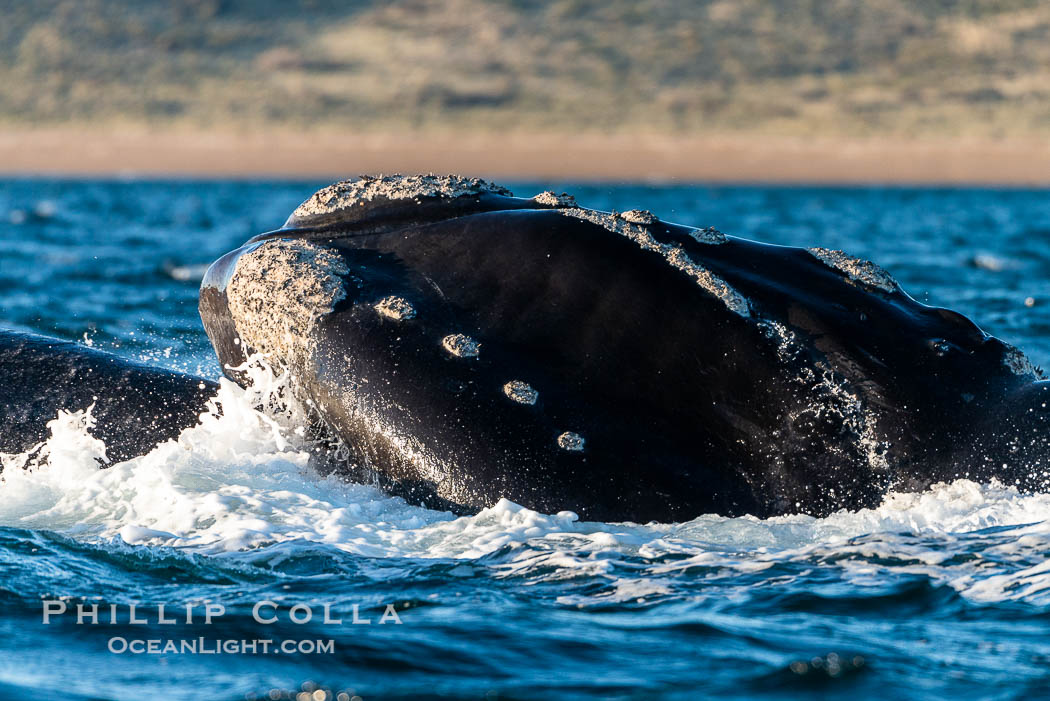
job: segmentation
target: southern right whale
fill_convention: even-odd
[[[59,411],[81,411],[90,408],[94,425],[90,433],[106,443],[106,458],[112,463],[144,454],[160,443],[177,437],[183,429],[196,425],[218,388],[216,383],[197,377],[152,366],[72,342],[35,334],[0,329],[0,453],[16,454],[36,450],[48,437],[48,422],[56,418]]]
[[[1019,350],[995,338],[955,311],[918,304],[883,268],[838,251],[775,246],[666,222],[646,211],[602,212],[581,208],[571,197],[547,192],[526,200],[476,178],[395,176],[347,180],[319,191],[296,210],[282,229],[258,236],[213,264],[202,283],[199,311],[223,367],[237,366],[256,351],[294,375],[298,398],[351,450],[353,467],[412,500],[469,513],[504,497],[545,512],[572,510],[588,520],[686,520],[703,513],[771,515],[875,506],[890,489],[919,489],[951,478],[998,479],[1032,490],[1046,484],[1048,383]]]

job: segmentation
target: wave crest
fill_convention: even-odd
[[[0,526],[51,530],[86,541],[126,543],[219,555],[247,551],[260,553],[315,543],[365,557],[449,558],[471,560],[498,576],[574,577],[589,573],[611,580],[606,596],[586,600],[589,606],[612,600],[660,596],[675,577],[688,572],[715,579],[800,566],[833,567],[844,579],[857,584],[891,574],[922,575],[976,600],[1050,600],[1050,523],[1050,495],[1025,495],[1008,486],[959,480],[918,493],[891,493],[878,508],[839,512],[821,519],[801,514],[765,519],[704,515],[680,524],[581,523],[571,511],[548,516],[503,499],[474,516],[459,517],[413,505],[368,486],[318,474],[311,459],[321,447],[310,436],[306,412],[288,399],[288,380],[256,360],[237,369],[249,373],[255,383],[247,390],[225,379],[198,424],[145,455],[99,470],[106,457],[105,444],[91,435],[91,411],[63,412],[48,424],[50,439],[24,454],[2,456],[4,469],[0,483]],[[641,573],[650,584],[643,593],[636,584]]]

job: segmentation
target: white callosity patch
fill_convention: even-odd
[[[333,213],[380,198],[391,200],[413,200],[421,198],[440,198],[447,199],[491,193],[510,196],[511,192],[507,189],[478,178],[469,178],[453,175],[417,175],[405,176],[395,174],[391,175],[365,176],[342,181],[321,189],[304,202],[293,212],[292,219]]]
[[[572,452],[580,452],[584,450],[585,444],[585,439],[577,433],[568,431],[561,434],[557,437],[557,444],[561,449]]]
[[[1006,347],[1004,354],[1003,361],[1007,368],[1017,375],[1023,377],[1035,380],[1040,380],[1045,379],[1045,375],[1040,368],[1034,365],[1026,355],[1019,349],[1011,345],[1003,343]]]
[[[626,220],[617,215],[579,208],[561,210],[566,215],[596,224],[612,232],[622,235],[639,245],[642,249],[660,254],[674,267],[694,279],[698,285],[724,303],[729,310],[743,317],[750,317],[750,309],[747,299],[733,288],[723,279],[692,260],[681,246],[658,242],[644,225],[636,224]]]
[[[885,270],[873,262],[851,256],[841,251],[824,248],[809,248],[809,252],[827,265],[844,273],[851,281],[860,283],[866,286],[891,293],[899,289],[899,283]],[[1044,379],[1044,373],[1034,365],[1020,349],[1006,344],[1007,348],[1004,354],[1003,361],[1006,367],[1018,376],[1034,379]]]
[[[416,312],[412,304],[402,297],[392,295],[383,298],[373,306],[377,312],[383,316],[398,321],[411,319],[416,316]]]
[[[654,223],[659,219],[651,212],[647,210],[628,210],[620,214],[620,218],[628,222],[643,225],[650,225]]]
[[[898,283],[888,272],[873,262],[852,256],[841,251],[824,248],[809,248],[809,252],[815,257],[827,265],[842,272],[851,280],[876,289],[891,293],[899,289]]]
[[[528,384],[519,380],[514,380],[504,384],[503,389],[504,394],[513,401],[521,404],[530,405],[534,405],[538,399],[539,393]]]
[[[465,334],[458,333],[445,336],[442,340],[442,346],[450,353],[458,357],[471,358],[478,356],[481,344]]]
[[[713,227],[707,227],[703,229],[694,229],[690,231],[690,237],[699,243],[713,245],[718,245],[726,243],[727,239],[725,234]]]
[[[671,264],[694,279],[705,289],[722,301],[729,310],[743,317],[750,317],[750,309],[747,299],[721,278],[695,262],[685,253],[684,249],[676,247],[666,252],[665,257]]]
[[[558,194],[552,191],[545,191],[531,198],[537,203],[559,208],[577,207],[576,199],[571,195],[564,193]]]
[[[275,366],[296,367],[311,350],[310,333],[319,317],[332,311],[335,304],[345,297],[343,277],[349,275],[349,270],[338,254],[330,249],[301,240],[270,240],[241,255],[226,290],[230,314],[240,338],[251,349],[268,357]]]

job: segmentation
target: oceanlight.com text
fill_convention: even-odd
[[[270,639],[212,639],[201,637],[193,639],[130,639],[120,636],[114,636],[108,640],[107,649],[115,654],[150,655],[188,655],[287,654],[334,654],[335,650],[334,640],[287,640],[277,641]]]

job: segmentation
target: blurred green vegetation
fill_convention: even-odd
[[[143,123],[195,127],[332,127],[372,130],[451,128],[566,132],[621,131],[682,134],[742,132],[783,135],[1040,136],[1050,134],[1050,2],[1033,0],[721,0],[686,3],[673,0],[397,0],[390,2],[303,0],[0,0],[0,122],[16,125]]]

